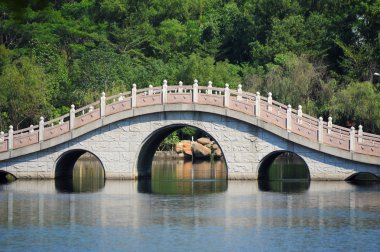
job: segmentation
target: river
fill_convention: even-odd
[[[153,179],[143,181],[125,181],[107,180],[101,183],[87,183],[75,182],[68,186],[62,186],[63,182],[35,180],[18,180],[12,183],[0,186],[0,251],[183,251],[332,251],[380,251],[380,185],[376,183],[360,185],[344,182],[318,182],[260,183],[256,181],[227,181],[223,162],[194,164],[176,160],[170,161],[155,161],[153,168]]]

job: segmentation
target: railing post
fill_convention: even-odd
[[[124,99],[123,95],[121,94],[123,93],[119,93],[118,101],[123,101]]]
[[[4,142],[5,136],[4,137],[5,134],[2,130],[0,133],[0,143],[3,142]]]
[[[13,125],[9,126],[8,137],[8,150],[13,150],[13,142],[14,134],[13,136],[14,131],[13,130],[13,126],[11,126]]]
[[[149,85],[148,95],[153,95],[153,85]]]
[[[105,114],[106,110],[106,99],[105,92],[102,92],[100,102],[100,116],[103,117],[104,117],[106,113]],[[71,122],[71,119],[70,120]]]
[[[350,140],[349,149],[350,151],[354,151],[355,149],[355,128],[353,127],[351,127],[349,138]]]
[[[291,124],[292,116],[291,118],[292,112],[292,108],[290,104],[287,107],[287,111],[286,116],[287,114],[286,121],[286,125],[287,131],[291,132],[289,131],[291,131],[291,126],[292,122]]]
[[[208,84],[207,94],[212,94],[212,81],[209,81]]]
[[[237,96],[237,101],[241,101],[242,99],[242,85],[240,84],[238,85]]]
[[[89,108],[89,111],[87,112],[93,112],[94,110],[94,106],[91,105]]]
[[[302,115],[303,117],[302,106],[300,105],[298,106],[297,117],[297,122],[298,124],[302,124]]]
[[[162,92],[162,102],[163,104],[167,103],[167,80],[165,80],[163,81]]]
[[[136,107],[137,103],[137,89],[136,84],[133,84],[132,87],[132,108]]]
[[[331,134],[332,130],[332,117],[330,117],[332,116],[328,117],[327,130],[327,134]]]
[[[70,130],[73,130],[75,127],[75,105],[72,104],[71,106],[70,113]]]
[[[318,141],[319,143],[323,143],[323,118],[321,117],[319,117],[318,126]]]
[[[39,126],[39,142],[45,141],[44,140],[44,117],[40,117]]]
[[[272,110],[272,94],[270,91],[268,94],[268,101],[267,110],[271,112]]]
[[[34,128],[33,130],[34,125],[30,125],[30,128],[29,133],[34,133]]]
[[[229,88],[229,84],[226,83],[225,85],[224,96],[224,106],[228,108],[229,107],[230,93]]]
[[[260,106],[261,100],[260,92],[256,92],[255,107],[255,113],[256,117],[260,117],[260,108],[261,110]]]
[[[358,134],[358,142],[361,143],[363,142],[363,126],[361,125],[359,125]]]
[[[197,103],[198,101],[198,80],[195,79],[194,81],[193,88],[193,95],[192,93],[193,99],[193,103]]]
[[[183,88],[182,85],[183,87],[183,82],[181,81],[179,81],[179,84],[178,93],[183,93]]]

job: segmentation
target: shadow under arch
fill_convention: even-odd
[[[5,184],[10,183],[16,180],[17,180],[16,176],[13,175],[13,174],[6,171],[0,170],[0,184]]]
[[[293,152],[285,150],[278,150],[280,151],[275,151],[265,156],[261,161],[259,165],[258,176],[258,180],[310,180],[310,172],[308,167],[306,163],[302,157]],[[276,159],[281,158],[287,161],[286,171],[287,172],[283,173],[284,169],[284,166],[277,167],[273,167],[272,165]],[[276,169],[281,173],[276,174]]]
[[[62,154],[57,160],[55,166],[55,186],[58,192],[93,192],[102,189],[105,185],[105,174],[104,167],[100,159],[94,154],[88,151],[80,149],[73,149],[75,150],[70,150]]]
[[[359,172],[351,175],[347,178],[344,180],[352,184],[360,186],[366,186],[379,185],[380,183],[380,177],[372,173],[368,172]]]
[[[195,126],[188,124],[174,124],[162,127],[154,131],[148,136],[145,139],[142,143],[137,155],[137,163],[136,161],[138,179],[144,179],[151,178],[152,164],[155,153],[161,142],[174,131],[184,127],[192,127],[197,129],[205,133],[211,137],[219,146],[222,152],[222,156],[224,156],[223,148],[222,147],[211,134]],[[226,162],[226,173],[228,177],[228,168]]]
[[[260,191],[267,191],[287,193],[300,193],[308,190],[310,186],[310,171],[305,161],[300,156],[293,152],[282,150],[280,151],[276,151],[269,154],[262,159],[259,165],[258,184]]]

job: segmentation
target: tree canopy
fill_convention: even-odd
[[[346,126],[363,125],[365,131],[380,133],[380,78],[373,75],[380,70],[380,0],[318,0],[149,0],[140,1],[132,0],[2,0],[0,6],[0,128],[5,131],[11,123],[16,127],[24,127],[37,122],[39,117],[51,118],[65,112],[71,103],[80,106],[97,99],[102,91],[111,94],[124,90],[130,90],[132,83],[136,83],[139,88],[161,84],[164,78],[172,85],[181,81],[190,85],[196,77],[203,86],[210,80],[218,87],[228,82],[233,89],[241,83],[246,91],[272,92],[274,99],[293,106],[302,105],[305,112],[315,116],[333,116],[334,122]]]

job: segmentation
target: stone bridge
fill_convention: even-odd
[[[193,85],[186,86],[181,83],[175,86],[168,86],[166,81],[159,87],[151,87],[137,90],[135,83],[131,91],[108,97],[103,93],[99,101],[76,110],[73,104],[69,113],[61,117],[45,122],[42,116],[39,125],[16,131],[10,126],[8,134],[0,134],[0,171],[11,173],[18,178],[57,178],[69,172],[67,167],[71,167],[84,152],[89,152],[98,157],[104,168],[106,178],[133,179],[150,175],[153,155],[160,142],[174,130],[186,125],[198,128],[208,133],[219,144],[225,157],[229,179],[257,179],[260,175],[260,167],[284,152],[291,152],[296,154],[306,162],[312,180],[343,180],[357,173],[365,172],[380,176],[380,136],[363,132],[362,127],[348,129],[332,124],[332,117],[326,122],[321,118],[317,119],[302,113],[301,105],[296,110],[272,100],[271,93],[266,97],[242,91],[241,85],[235,90],[230,89],[227,83],[224,88],[213,87],[210,81],[207,86],[199,86],[196,79]]]

